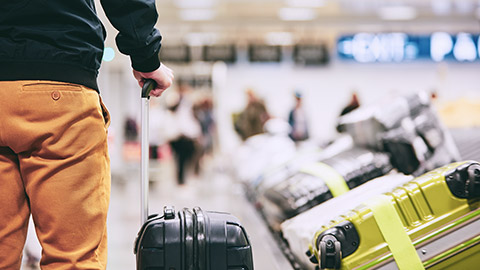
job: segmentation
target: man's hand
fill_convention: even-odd
[[[133,74],[142,88],[146,79],[152,79],[156,81],[156,86],[150,93],[151,96],[159,97],[166,89],[170,87],[172,83],[174,78],[173,71],[165,65],[161,64],[157,70],[150,72],[140,72],[133,69]]]

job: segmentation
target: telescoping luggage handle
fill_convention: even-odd
[[[148,164],[149,160],[149,102],[150,94],[151,90],[155,87],[155,80],[147,79],[144,84],[142,88],[141,99],[142,100],[141,105],[141,224],[145,223],[148,218],[148,202],[149,180]]]

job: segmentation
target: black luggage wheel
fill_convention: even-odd
[[[318,263],[321,269],[340,269],[342,258],[348,256],[357,250],[360,241],[359,236],[355,228],[351,222],[345,221],[323,232],[317,239],[316,243],[319,254],[319,262],[315,259],[311,257],[311,261],[314,263]]]

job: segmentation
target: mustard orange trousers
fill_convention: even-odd
[[[107,129],[109,122],[109,115],[97,92],[79,85],[66,83],[46,81],[10,81],[0,83],[0,269],[5,270],[20,269],[23,248],[26,238],[29,216],[32,215],[39,240],[42,247],[42,256],[40,264],[42,269],[105,269],[107,260],[106,222],[110,192],[110,171],[107,144]]]

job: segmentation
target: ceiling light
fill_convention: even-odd
[[[182,8],[204,8],[213,7],[216,2],[215,0],[178,0],[174,1],[177,7]]]
[[[439,15],[448,15],[451,11],[451,5],[452,5],[450,0],[431,0],[432,9],[434,14]]]
[[[193,32],[186,34],[184,37],[186,43],[191,46],[197,46],[210,45],[215,43],[218,39],[218,35],[217,33],[205,32]]]
[[[265,39],[266,43],[270,45],[280,45],[285,46],[292,45],[293,43],[293,37],[291,33],[287,32],[270,32],[266,34]]]
[[[215,17],[215,13],[213,10],[209,9],[185,9],[179,11],[179,15],[182,20],[187,21],[202,21],[211,20]]]
[[[417,12],[415,8],[408,6],[385,6],[387,7],[382,7],[378,10],[378,14],[381,19],[386,20],[411,20],[417,17]]]
[[[325,5],[325,1],[323,0],[286,0],[286,4],[292,7],[307,7],[314,8],[321,7]]]
[[[278,15],[281,20],[290,21],[303,21],[312,20],[315,18],[315,14],[314,10],[306,8],[281,8],[279,11]]]
[[[471,13],[474,8],[475,3],[474,5],[473,1],[454,1],[454,5],[456,9],[457,12],[461,14],[466,14]]]

